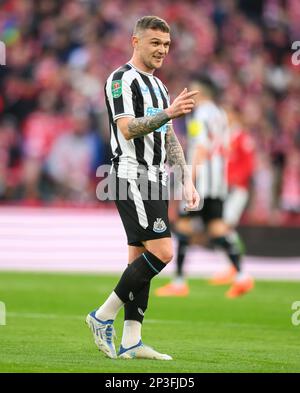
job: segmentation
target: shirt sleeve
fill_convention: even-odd
[[[112,112],[112,116],[114,121],[122,117],[135,117],[135,114],[133,104],[133,95],[131,87],[125,77],[123,75],[122,79],[117,80],[112,78],[110,78],[107,82],[106,88],[106,92]]]

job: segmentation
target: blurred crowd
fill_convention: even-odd
[[[95,202],[96,167],[110,161],[109,132],[103,92],[105,80],[112,70],[128,61],[132,52],[130,38],[136,18],[148,14],[161,16],[171,25],[172,41],[170,53],[158,75],[167,85],[172,98],[186,86],[191,76],[201,73],[210,76],[220,89],[220,100],[239,109],[245,127],[254,138],[256,147],[256,164],[248,213],[253,219],[272,222],[283,212],[300,214],[300,66],[292,63],[292,42],[300,40],[300,2],[296,0],[192,0],[188,1],[174,0],[113,0],[1,0],[0,5],[0,40],[6,44],[6,66],[0,66],[0,201],[5,202],[40,201],[44,202],[73,201],[84,203]],[[174,125],[184,145],[185,137],[182,122],[178,121]]]

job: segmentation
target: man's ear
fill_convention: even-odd
[[[133,48],[136,48],[138,44],[139,40],[137,36],[132,36],[131,40]]]

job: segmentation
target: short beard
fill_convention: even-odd
[[[153,62],[150,66],[150,63],[148,64],[145,63],[146,66],[151,69],[156,70],[160,68],[161,68],[162,63],[160,66],[155,66],[155,65]]]

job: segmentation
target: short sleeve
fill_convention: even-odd
[[[106,88],[106,92],[112,112],[112,117],[115,122],[118,118],[125,117],[135,117],[135,114],[133,104],[133,95],[131,87],[126,79],[123,74],[123,79],[115,79],[111,78],[107,81]]]

